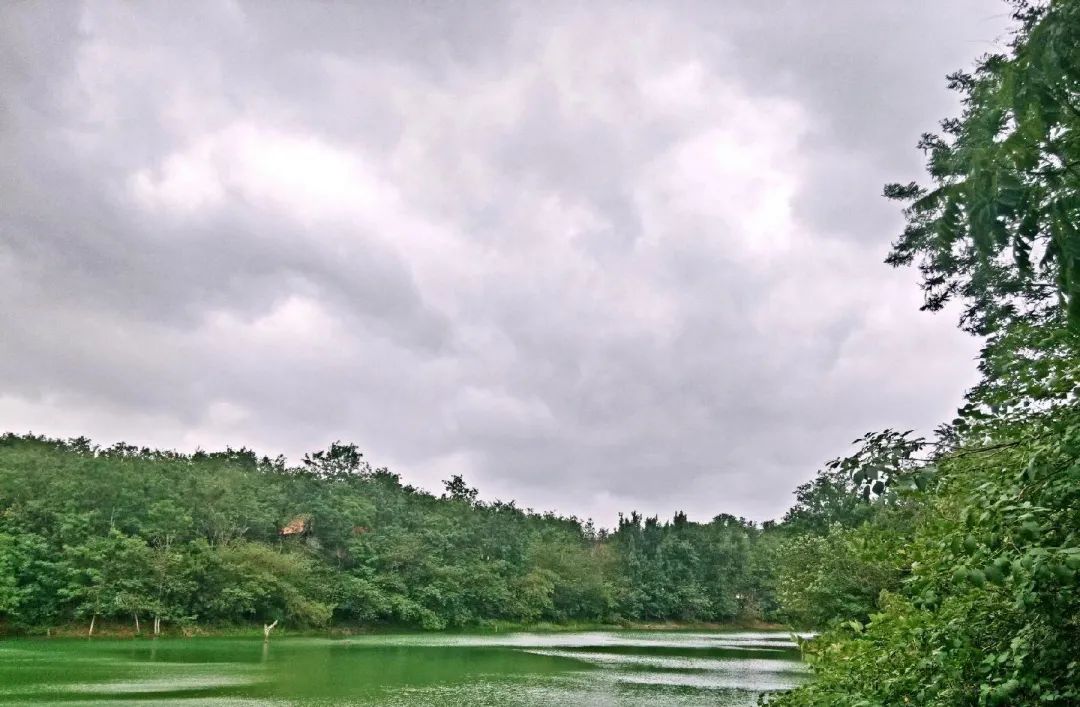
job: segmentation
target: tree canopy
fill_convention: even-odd
[[[241,450],[186,455],[120,445],[100,449],[85,439],[66,441],[10,434],[0,438],[0,612],[0,627],[30,633],[73,622],[153,620],[168,630],[282,620],[292,627],[377,624],[439,628],[491,622],[662,620],[726,621],[759,618],[775,608],[769,583],[762,578],[756,550],[768,542],[761,527],[726,515],[705,524],[688,521],[683,513],[669,523],[631,513],[614,532],[598,531],[591,523],[517,508],[514,503],[478,501],[478,492],[457,475],[445,483],[446,493],[438,497],[406,485],[388,469],[371,469],[355,446],[341,443],[308,455],[297,468]]]
[[[918,146],[929,155],[928,172],[933,186],[890,184],[885,189],[886,196],[906,202],[907,227],[895,244],[887,261],[895,266],[918,263],[928,310],[938,310],[955,297],[964,299],[963,327],[987,335],[1020,317],[1040,322],[1053,321],[1063,309],[1072,328],[1080,328],[1080,62],[1080,5],[1071,0],[1045,3],[1016,2],[1015,16],[1020,24],[1008,53],[985,56],[972,73],[956,72],[949,77],[950,87],[961,93],[964,109],[961,117],[942,120],[940,134],[926,133]]]
[[[930,441],[889,430],[864,437],[860,451],[831,465],[827,476],[801,490],[800,505],[789,517],[813,534],[797,536],[779,552],[778,602],[793,620],[832,627],[805,647],[817,678],[809,685],[767,701],[779,705],[1071,705],[1080,703],[1080,591],[1080,407],[1076,406],[1080,377],[1080,137],[1080,1],[1058,0],[1045,3],[1014,2],[1018,29],[1007,53],[983,57],[973,73],[955,73],[948,81],[963,97],[963,115],[942,122],[942,135],[925,135],[919,146],[929,154],[928,170],[933,186],[889,185],[885,195],[905,201],[908,224],[886,261],[894,265],[918,264],[928,310],[940,310],[954,298],[962,301],[961,327],[987,337],[979,362],[982,377],[954,419],[942,425]],[[855,518],[839,489],[859,486],[873,503]]]

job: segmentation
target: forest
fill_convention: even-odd
[[[673,619],[718,622],[767,615],[775,606],[766,559],[776,535],[742,519],[720,515],[708,524],[692,523],[681,513],[668,523],[630,513],[612,533],[578,520],[523,510],[511,502],[482,503],[460,477],[449,479],[440,497],[406,485],[388,469],[371,469],[355,446],[340,444],[310,455],[295,469],[245,450],[185,455],[116,445],[102,450],[81,439],[65,441],[9,434],[0,440],[0,612],[7,630],[33,632],[74,622],[147,622],[167,630],[280,620],[290,627],[385,625],[438,629],[502,621],[518,623]]]
[[[343,442],[307,456],[297,467],[244,450],[191,454],[10,434],[0,439],[0,627],[11,633],[42,633],[61,626],[126,625],[147,634],[280,621],[289,628],[397,626],[427,629],[537,622],[772,622],[820,631],[802,646],[815,678],[799,689],[762,698],[771,706],[1080,705],[1080,152],[1080,0],[1045,3],[1013,2],[1017,29],[1006,52],[984,56],[971,72],[957,72],[947,79],[962,100],[962,111],[918,142],[927,159],[927,182],[887,185],[884,195],[900,203],[907,223],[885,261],[919,274],[927,311],[959,316],[959,326],[984,342],[977,364],[980,377],[953,417],[925,436],[900,429],[872,430],[795,492],[795,504],[781,520],[760,524],[723,514],[706,523],[625,515],[614,530],[502,502],[483,502],[461,477],[450,478],[439,496],[407,485],[394,471],[370,467],[356,447]]]

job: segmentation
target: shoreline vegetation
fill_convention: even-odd
[[[981,57],[973,71],[958,71],[947,78],[963,106],[959,116],[942,120],[938,133],[925,133],[917,145],[927,158],[928,184],[887,184],[884,195],[903,204],[906,225],[885,261],[893,266],[918,268],[926,310],[937,312],[951,305],[960,311],[960,327],[984,342],[977,364],[980,377],[953,419],[939,426],[928,439],[892,429],[865,435],[856,454],[829,464],[824,474],[852,482],[874,510],[855,524],[834,517],[828,530],[794,539],[782,551],[780,587],[792,582],[804,588],[780,601],[783,613],[816,617],[828,629],[803,647],[815,677],[806,685],[764,701],[777,707],[847,707],[909,704],[930,707],[1080,704],[1080,363],[1080,0],[1012,0],[1014,31],[1006,48]],[[853,573],[876,578],[882,590],[868,604],[846,603],[844,587]]]
[[[306,456],[298,467],[240,450],[190,455],[118,445],[102,449],[85,439],[61,440],[9,434],[0,436],[0,625],[7,633],[99,635],[108,626],[128,626],[133,633],[199,633],[227,626],[257,624],[266,632],[336,626],[434,630],[508,626],[757,625],[777,623],[777,596],[772,562],[779,543],[797,524],[756,523],[722,513],[706,523],[692,522],[681,512],[668,522],[631,512],[614,530],[598,529],[589,521],[519,508],[512,502],[483,502],[461,477],[449,478],[440,497],[405,484],[397,474],[367,465],[355,445],[339,444]]]
[[[304,627],[300,628],[276,627],[271,640],[299,637],[320,637],[339,639],[369,635],[429,634],[456,635],[494,635],[508,633],[570,633],[600,631],[661,632],[717,632],[721,633],[749,631],[794,634],[795,630],[783,624],[758,621],[725,623],[705,622],[571,622],[562,623],[542,622],[528,624],[513,622],[492,621],[453,629],[434,630],[403,626],[380,625],[331,626],[320,628]],[[260,624],[211,626],[194,625],[166,628],[157,636],[145,630],[136,632],[131,622],[104,621],[97,625],[92,636],[88,636],[88,626],[84,624],[68,624],[31,631],[9,632],[0,627],[0,639],[149,639],[246,638],[255,639],[262,638],[263,628]]]

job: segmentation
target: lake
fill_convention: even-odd
[[[772,632],[682,632],[600,631],[564,633],[365,635],[346,639],[280,638],[270,641],[225,638],[0,640],[0,703],[125,704],[230,705],[657,705],[754,705],[758,692],[787,689],[805,680],[805,668],[787,634]]]

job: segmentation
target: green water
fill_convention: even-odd
[[[539,634],[471,635],[422,634],[365,636],[346,639],[279,638],[266,645],[259,639],[13,640],[0,642],[0,704],[72,704],[293,705],[754,705],[758,692],[790,688],[805,678],[804,668],[786,634],[752,632],[642,632],[620,631]]]

